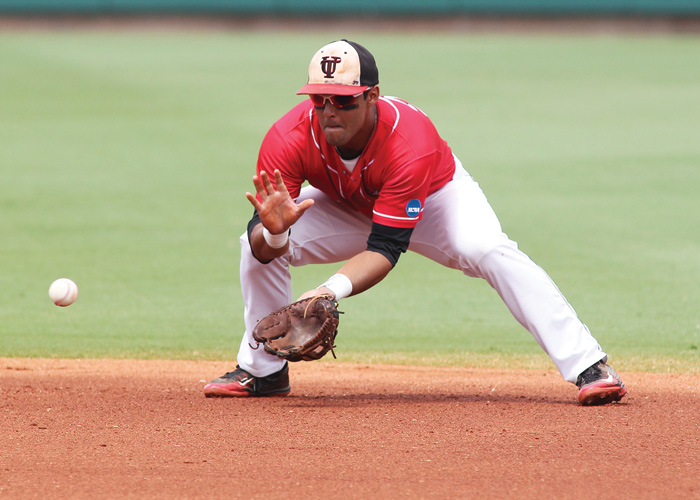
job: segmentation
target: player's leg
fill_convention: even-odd
[[[547,274],[526,255],[503,233],[499,221],[477,183],[459,166],[455,179],[427,200],[424,216],[414,232],[410,249],[428,257],[446,266],[462,270],[466,275],[484,278],[499,294],[512,314],[534,337],[551,358],[564,378],[574,384],[579,374],[606,356],[599,345]]]
[[[252,337],[252,330],[259,320],[270,313],[294,301],[289,266],[338,262],[348,259],[364,249],[372,225],[367,217],[345,209],[339,204],[315,188],[304,187],[298,201],[312,197],[316,202],[291,229],[288,251],[285,255],[266,264],[261,263],[252,255],[246,234],[241,235],[241,252],[240,277],[244,303],[244,317],[246,329],[238,354],[238,364],[254,376],[264,376],[282,368],[284,361],[265,352],[263,348],[253,349],[256,344]]]
[[[292,228],[287,254],[263,265],[252,255],[246,232],[241,237],[240,277],[244,303],[244,319],[246,328],[237,357],[238,365],[235,370],[215,379],[204,387],[206,397],[286,396],[290,391],[288,368],[287,362],[267,353],[263,347],[257,347],[252,335],[253,328],[260,318],[294,301],[289,267],[317,263],[328,263],[346,260],[364,249],[371,227],[371,222],[364,216],[347,210],[315,188],[304,187],[298,201],[312,197],[316,202]]]

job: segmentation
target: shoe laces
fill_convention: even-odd
[[[229,379],[240,380],[244,378],[253,377],[253,376],[244,370],[237,366],[235,370],[227,373],[219,378],[225,379]]]
[[[580,389],[584,385],[594,382],[605,377],[603,373],[607,367],[607,366],[603,361],[599,361],[582,372],[579,376],[577,380],[577,385]]]

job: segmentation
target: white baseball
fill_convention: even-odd
[[[59,278],[50,285],[49,292],[49,296],[56,306],[66,307],[74,303],[78,296],[78,288],[75,282],[67,278]]]

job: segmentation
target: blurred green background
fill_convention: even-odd
[[[428,113],[466,167],[481,184],[511,238],[548,272],[619,368],[655,371],[700,371],[700,67],[700,39],[690,36],[483,34],[352,30],[332,31],[56,31],[0,32],[0,357],[118,357],[234,360],[244,325],[238,273],[239,241],[252,211],[244,195],[250,187],[259,145],[270,124],[301,99],[295,92],[305,81],[308,62],[320,45],[345,36],[370,48],[379,63],[382,94],[402,96]],[[554,368],[551,363],[487,285],[409,253],[387,279],[368,293],[344,300],[337,354],[344,361]],[[79,301],[66,309],[52,305],[46,291],[57,277],[71,277],[80,287]],[[294,269],[295,294],[324,281],[337,265]]]

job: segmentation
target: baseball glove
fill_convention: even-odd
[[[297,301],[274,312],[259,321],[253,331],[253,337],[257,343],[256,348],[263,343],[265,351],[288,361],[310,361],[320,359],[331,350],[335,359],[334,346],[334,340],[337,334],[337,328],[341,312],[337,310],[338,303],[326,296],[321,295]]]

